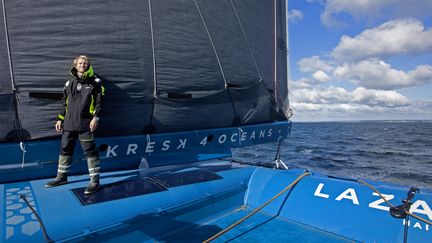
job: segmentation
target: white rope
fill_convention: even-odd
[[[263,81],[262,76],[255,58],[249,41],[246,34],[239,16],[235,6],[232,0],[230,0],[230,2],[232,6],[236,16],[238,22],[242,31],[243,35],[245,39],[251,55],[256,69],[260,78],[260,81]]]
[[[16,90],[15,86],[15,82],[13,72],[11,56],[11,52],[9,40],[9,36],[7,23],[6,12],[5,4],[4,0],[2,0],[3,15],[4,21],[5,34],[6,40],[7,52],[8,56],[10,73],[12,89],[15,90]]]
[[[225,90],[228,86],[223,69],[218,55],[214,44],[208,29],[204,19],[202,15],[201,11],[196,1],[197,0],[194,0],[196,6],[202,21],[208,36],[212,46],[214,52],[217,59],[218,64],[221,71],[222,76],[225,84]]]
[[[148,0],[149,6],[150,27],[151,33],[152,46],[153,64],[154,88],[154,92],[153,94],[154,98],[157,98],[157,87],[156,68],[156,63],[154,37],[153,24],[152,17],[152,13],[151,0]]]
[[[284,169],[285,170],[289,169],[288,168],[288,167],[283,161],[281,158],[281,151],[280,153],[282,142],[285,140],[281,138],[283,137],[281,136],[279,136],[277,141],[278,141],[279,144],[278,145],[277,152],[275,160],[276,166],[278,168],[280,167]]]
[[[150,145],[148,145],[151,141],[151,138],[149,134],[148,133],[146,137],[147,143],[146,147],[147,145],[147,147]],[[151,156],[151,152],[149,152],[145,151],[150,155],[148,156]]]
[[[241,147],[241,140],[243,133],[243,129],[240,127],[238,127],[239,134],[238,141],[239,139],[239,144]]]
[[[22,142],[20,142],[20,148],[22,152],[22,163],[21,168],[24,168],[25,158],[26,149],[25,148],[25,144]]]

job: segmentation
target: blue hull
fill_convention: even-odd
[[[170,165],[226,157],[231,154],[230,149],[233,148],[278,141],[287,137],[291,128],[291,121],[256,125],[192,131],[149,135],[126,136],[97,138],[95,142],[100,149],[101,168],[104,172]],[[51,177],[55,176],[57,171],[57,161],[59,152],[60,138],[50,140],[30,141],[22,143],[6,143],[0,144],[0,153],[2,157],[0,161],[0,183],[4,183]],[[71,175],[87,174],[87,164],[80,146],[76,145],[71,171]]]
[[[104,187],[94,195],[83,197],[82,192],[87,184],[87,176],[73,176],[68,185],[48,189],[44,188],[45,179],[5,184],[0,185],[0,207],[4,210],[0,222],[1,229],[0,242],[45,242],[41,228],[31,211],[18,196],[24,194],[40,216],[48,235],[53,241],[130,242],[178,241],[191,242],[202,242],[229,226],[273,197],[302,175],[304,171],[299,169],[279,170],[233,164],[229,162],[210,161],[193,164],[161,167],[151,169],[104,173],[101,180]],[[373,190],[359,182],[312,173],[302,179],[295,185],[256,214],[215,240],[216,243],[229,241],[244,242],[252,240],[263,242],[273,241],[294,242],[304,241],[313,242],[344,242],[348,241],[377,242],[404,242],[404,219],[394,218],[388,212],[389,208]],[[432,220],[432,192],[428,190],[421,190],[415,195],[411,209],[412,213],[426,220]],[[411,217],[409,221],[407,238],[408,242],[429,242],[431,237],[430,225]],[[383,183],[369,182],[393,204],[397,206],[406,195],[409,188]]]

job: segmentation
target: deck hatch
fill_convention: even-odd
[[[149,177],[139,176],[134,176],[124,180],[109,184],[102,184],[100,188],[96,193],[89,195],[85,195],[84,192],[85,188],[77,188],[71,190],[80,201],[83,206],[98,203],[105,202],[152,193],[164,191],[171,187],[186,185],[215,180],[222,179],[222,177],[213,172],[196,168],[190,168],[181,170],[164,172]]]
[[[149,180],[145,177],[136,176],[125,180],[105,185],[101,185],[100,189],[96,193],[89,195],[85,195],[84,192],[85,188],[76,188],[71,190],[80,201],[82,205],[87,205],[121,199],[131,197],[138,196],[151,193],[159,192],[167,190],[167,189],[160,185]]]
[[[171,172],[160,173],[150,177],[152,179],[167,187],[172,187],[185,185],[203,182],[221,179],[223,178],[219,175],[210,171],[204,170],[197,168],[190,168],[188,169]]]

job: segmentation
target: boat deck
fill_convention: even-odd
[[[161,217],[145,217],[139,218],[98,233],[82,238],[73,240],[72,242],[116,242],[126,240],[132,242],[202,242],[226,228],[252,211],[251,209],[246,209],[241,207],[212,219],[207,222],[202,222],[198,221],[193,223],[182,222],[178,220],[174,220],[168,215]],[[331,233],[277,217],[263,213],[258,213],[247,220],[211,242],[275,242],[279,241],[284,242],[355,242],[354,240],[342,237]],[[168,224],[178,226],[177,230],[166,232],[159,234],[153,234],[157,231],[151,229],[163,222]]]
[[[341,237],[327,232],[290,221],[274,216],[262,213],[258,213],[235,227],[214,241],[217,242],[288,242],[353,242],[353,240]],[[223,229],[227,228],[234,222],[236,222],[253,210],[247,209],[240,209],[230,214],[211,222],[211,225]],[[204,226],[190,232],[186,232],[179,237],[175,236],[169,239],[178,239],[187,241],[187,237],[194,235],[196,239],[205,236],[197,235],[194,231],[204,231],[209,226],[204,224]]]
[[[48,179],[12,183],[0,185],[0,207],[3,211],[0,221],[0,242],[44,242],[43,231],[35,216],[21,198],[23,194],[40,217],[50,238],[57,242],[201,242],[211,237],[237,221],[255,209],[260,207],[298,178],[305,171],[293,169],[284,171],[253,167],[237,167],[217,161],[218,167],[210,163],[205,166],[190,166],[186,168],[164,168],[158,171],[149,169],[127,171],[103,174],[101,178],[102,185],[100,191],[87,197],[82,193],[88,182],[87,176],[71,176],[68,185],[48,189],[44,187]],[[402,242],[404,233],[403,219],[392,218],[378,196],[374,195],[372,190],[354,181],[312,174],[284,193],[257,213],[214,241],[217,242],[270,242],[274,241],[291,242],[352,242],[360,239],[366,242]],[[430,235],[429,226],[415,220],[411,219],[408,238],[411,242],[425,242]],[[430,211],[431,194],[427,190],[417,195],[412,207],[420,216],[427,217],[432,215]],[[406,189],[386,184],[374,183],[376,187],[384,193],[393,197],[392,201],[397,203],[406,194]]]

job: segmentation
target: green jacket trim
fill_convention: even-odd
[[[89,66],[88,70],[84,72],[83,77],[85,79],[89,77],[93,77],[94,76],[94,72],[92,66]]]

